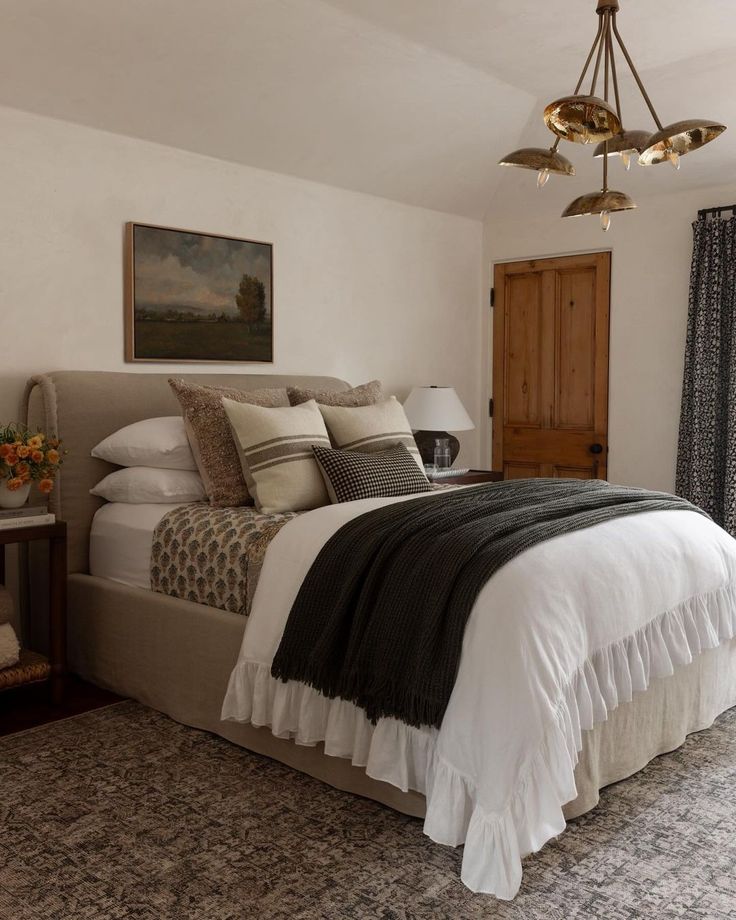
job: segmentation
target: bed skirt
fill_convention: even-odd
[[[185,724],[212,732],[238,745],[277,760],[339,789],[371,798],[407,815],[424,816],[425,797],[372,779],[346,759],[324,755],[321,745],[310,747],[274,737],[269,729],[220,720],[220,711],[230,675],[240,648],[245,621],[241,616],[87,575],[75,574],[69,577],[69,654],[72,670],[94,683],[144,703]],[[736,704],[736,639],[697,657],[691,664],[678,668],[673,676],[653,681],[648,691],[634,694],[632,702],[620,705],[607,721],[584,733],[583,746],[575,773],[577,798],[563,808],[567,820],[584,813],[597,805],[600,788],[636,773],[654,757],[681,746],[687,734],[707,728],[717,715]]]

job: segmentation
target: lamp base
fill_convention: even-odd
[[[414,432],[414,436],[419,452],[424,464],[431,465],[434,463],[434,455],[435,441],[440,438],[448,440],[451,454],[451,462],[454,464],[459,452],[460,447],[458,439],[445,431],[429,431],[419,430]]]

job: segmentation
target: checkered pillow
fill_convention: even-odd
[[[426,477],[404,445],[400,443],[384,451],[367,453],[334,449],[313,445],[312,449],[332,503],[338,503],[372,497],[384,497],[399,496],[431,491],[432,487]]]

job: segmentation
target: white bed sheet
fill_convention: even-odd
[[[168,512],[180,507],[182,503],[168,504],[134,504],[113,502],[104,504],[96,513],[92,522],[90,540],[90,573],[95,576],[102,577],[128,585],[150,590],[150,566],[153,534],[157,525]]]

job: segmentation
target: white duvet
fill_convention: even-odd
[[[461,878],[469,888],[509,900],[521,883],[521,859],[564,829],[562,806],[577,796],[573,775],[584,729],[589,729],[615,707],[706,648],[713,648],[736,635],[736,542],[714,523],[692,511],[661,511],[629,516],[556,538],[528,550],[495,574],[480,593],[467,625],[458,676],[441,728],[416,729],[391,718],[372,725],[352,703],[327,699],[302,683],[274,681],[269,671],[300,583],[323,544],[342,524],[366,510],[405,499],[373,499],[323,507],[295,518],[282,528],[267,552],[238,661],[231,676],[221,717],[270,726],[273,733],[306,745],[324,741],[327,754],[349,758],[374,778],[427,795],[425,833],[440,844],[465,844]]]

